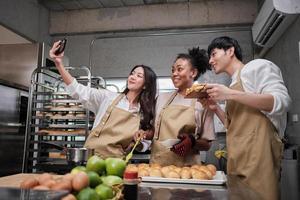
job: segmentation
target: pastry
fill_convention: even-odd
[[[185,97],[188,98],[200,98],[207,97],[206,88],[206,84],[205,84],[196,83],[191,86],[193,87],[191,87],[186,90]]]
[[[190,169],[182,169],[180,173],[180,177],[183,179],[191,179],[192,178]]]
[[[149,173],[147,169],[142,169],[144,168],[138,170],[138,176],[141,177],[145,176],[149,176]]]
[[[180,178],[179,172],[178,174],[176,171],[172,170],[170,171],[166,174],[166,178]]]
[[[191,169],[191,174],[193,179],[197,179],[204,180],[208,179],[207,175],[202,171],[194,169]]]
[[[162,174],[160,169],[154,168],[150,168],[149,172],[149,176],[154,177],[162,177]]]
[[[216,172],[217,170],[215,166],[211,164],[206,165],[206,167],[211,171],[213,175],[216,175]]]

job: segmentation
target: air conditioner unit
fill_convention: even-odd
[[[272,47],[279,38],[286,30],[296,18],[300,12],[300,0],[265,0],[265,1],[259,12],[258,16],[256,18],[252,28],[252,34],[254,43],[262,47]]]

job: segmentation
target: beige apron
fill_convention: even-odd
[[[135,115],[125,110],[121,109],[116,106],[120,100],[124,97],[123,93],[116,98],[108,108],[106,112],[102,118],[100,123],[92,130],[87,139],[85,143],[85,147],[88,148],[95,149],[95,154],[99,156],[104,159],[108,157],[114,157],[123,158],[125,154],[125,150],[128,146],[132,140],[135,132],[139,129],[140,119],[139,115]]]
[[[175,105],[170,105],[173,100],[177,94],[176,90],[171,96],[160,112],[159,117],[155,126],[155,133],[152,146],[151,153],[150,163],[157,163],[163,166],[170,165],[172,164],[178,166],[190,165],[193,164],[200,163],[199,156],[199,151],[191,151],[187,156],[183,157],[180,156],[171,151],[159,142],[168,139],[173,139],[177,138],[179,131],[185,127],[189,127],[189,132],[194,134],[196,126],[195,117],[195,107],[196,99],[193,99],[191,106]]]
[[[226,135],[228,156],[227,171],[229,175],[236,175],[246,184],[260,195],[262,199],[269,200],[274,200],[279,199],[279,183],[280,165],[283,149],[283,145],[273,124],[260,110],[229,100],[227,101],[226,112],[227,117],[226,124],[228,130]],[[240,72],[239,70],[237,83],[232,86],[232,89],[240,91],[244,91],[240,77]]]

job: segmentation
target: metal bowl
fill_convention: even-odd
[[[66,150],[66,154],[67,162],[71,164],[82,165],[82,164],[86,164],[87,160],[93,155],[94,155],[94,149],[82,148],[67,148]]]

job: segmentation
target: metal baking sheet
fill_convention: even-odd
[[[185,179],[171,178],[153,177],[148,176],[146,177],[141,177],[142,181],[143,182],[147,182],[166,183],[171,183],[190,184],[196,184],[215,185],[221,185],[225,184],[227,179],[226,176],[223,171],[217,171],[215,176],[214,176],[212,180],[208,180],[190,179]]]

